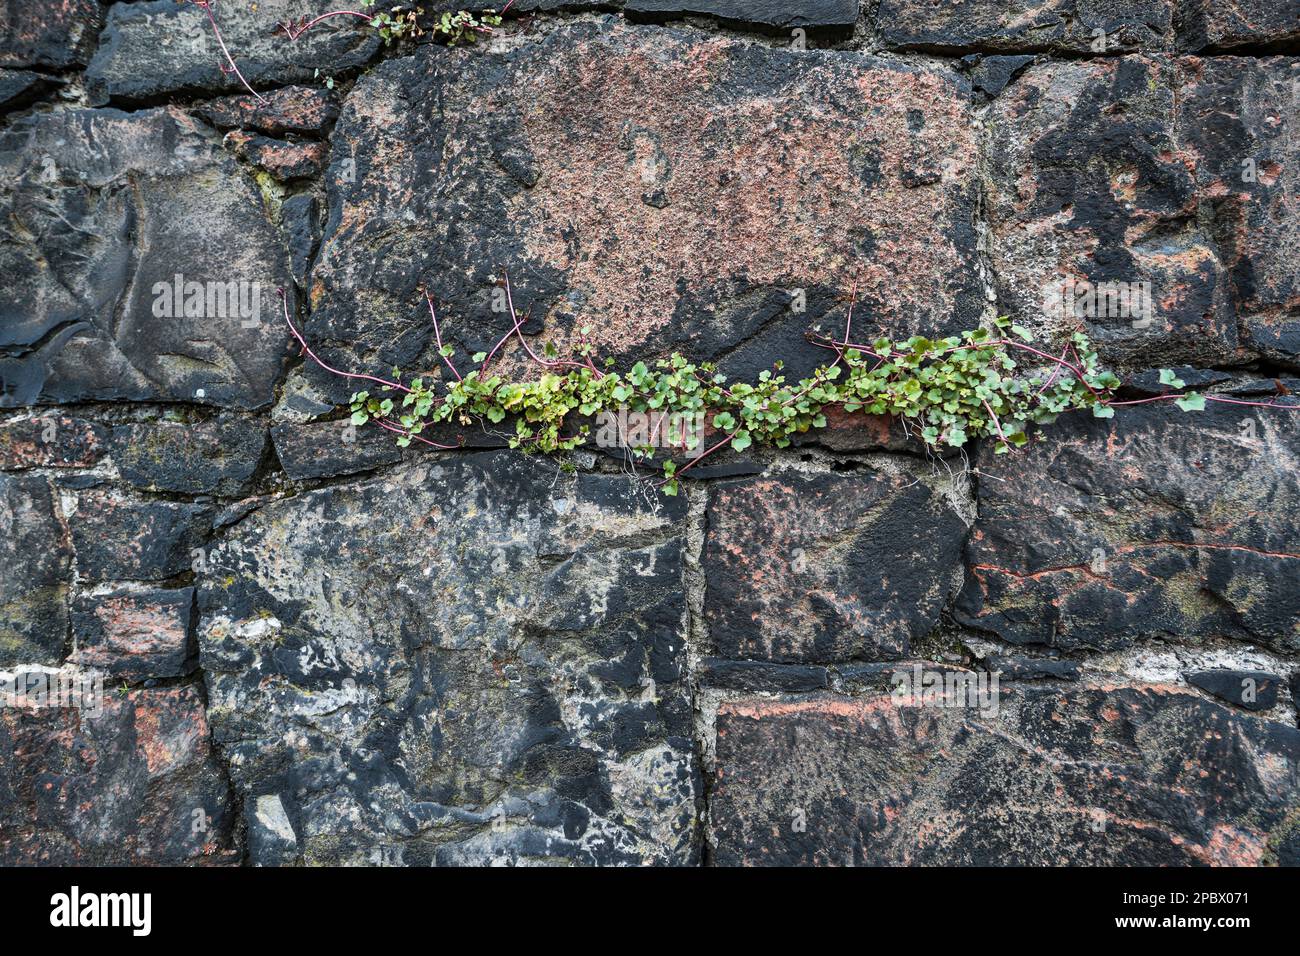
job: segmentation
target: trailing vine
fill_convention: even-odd
[[[710,362],[694,363],[675,353],[650,365],[640,360],[620,374],[609,357],[597,364],[589,327],[583,329],[568,355],[561,356],[550,342],[539,354],[523,335],[506,275],[502,281],[513,327],[488,351],[471,356],[475,368],[462,374],[455,362],[455,349],[444,343],[434,301],[425,293],[440,358],[448,373],[438,378],[419,376],[404,381],[396,368],[392,379],[335,369],[319,359],[293,324],[281,292],[285,322],[305,355],[332,374],[370,384],[350,396],[351,423],[357,426],[373,423],[394,434],[399,447],[418,442],[440,449],[457,448],[422,436],[426,428],[443,423],[465,425],[514,421],[509,446],[527,452],[552,453],[576,449],[591,438],[590,418],[622,410],[648,414],[658,422],[649,435],[660,435],[663,421],[701,415],[712,428],[713,443],[684,429],[667,443],[691,457],[684,465],[671,458],[662,462],[662,490],[676,495],[681,475],[724,446],[741,452],[755,443],[787,448],[795,436],[828,426],[825,410],[899,417],[931,451],[962,447],[978,437],[996,440],[999,455],[1046,436],[1033,426],[1048,425],[1064,412],[1083,411],[1109,419],[1118,407],[1170,400],[1184,411],[1204,410],[1207,402],[1296,410],[1300,405],[1250,401],[1192,391],[1169,369],[1160,370],[1160,381],[1171,391],[1144,399],[1116,400],[1121,379],[1101,366],[1087,335],[1075,330],[1057,355],[1039,348],[1032,334],[1005,317],[995,319],[995,330],[977,329],[938,339],[880,337],[866,343],[853,341],[851,296],[842,340],[810,333],[809,340],[834,353],[834,359],[797,383],[785,380],[779,360],[755,382],[731,382]],[[502,349],[514,336],[541,374],[525,381],[510,381],[492,371]],[[637,459],[655,458],[655,442],[644,441],[627,449]]]

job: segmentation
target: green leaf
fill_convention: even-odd
[[[1175,400],[1175,404],[1184,411],[1199,411],[1204,410],[1206,404],[1206,400],[1204,396],[1198,393],[1193,392],[1185,395]]]
[[[477,364],[482,363],[486,358],[488,353],[480,351],[475,353],[472,357],[472,361]]]
[[[1115,412],[1113,407],[1099,403],[1092,406],[1093,417],[1105,419],[1114,417]]]
[[[1011,324],[1010,330],[1026,342],[1032,342],[1034,337],[1028,330],[1017,324]]]
[[[1185,384],[1184,380],[1175,375],[1173,371],[1169,369],[1161,369],[1159,375],[1160,384],[1168,385],[1177,388],[1183,388]]]
[[[355,411],[351,416],[351,424],[358,426],[366,424],[369,419],[369,415],[364,411]]]
[[[738,452],[743,451],[751,445],[752,441],[749,431],[741,430],[735,434],[731,441],[731,445],[734,450]]]

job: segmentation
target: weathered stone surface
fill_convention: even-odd
[[[1172,40],[1176,0],[964,0],[955,3],[938,0],[881,0],[876,17],[879,34],[886,46],[941,52],[1066,50],[1078,52],[1097,53],[1165,49]]]
[[[1288,47],[1293,53],[1296,42],[1300,40],[1300,15],[1292,3],[1275,0],[1235,0],[1231,3],[1220,3],[1213,0],[1180,0],[1179,48],[1195,51],[1207,49],[1226,50],[1246,45],[1264,47]]]
[[[0,290],[0,407],[45,402],[167,399],[255,408],[268,403],[284,360],[287,333],[278,317],[277,286],[289,285],[285,252],[254,187],[190,118],[175,110],[151,110],[129,115],[116,111],[75,109],[26,117],[0,132],[0,216],[11,225],[0,238],[0,273],[10,278]],[[200,296],[170,294],[179,275],[184,283],[200,283]]]
[[[73,604],[72,621],[77,648],[71,660],[80,666],[103,671],[110,677],[133,681],[184,676],[197,665],[197,647],[193,645],[191,632],[194,604],[194,588],[85,595]]]
[[[11,419],[0,423],[0,469],[14,469],[58,467],[90,467],[97,463],[104,454],[105,429],[94,423],[61,415],[49,415]]]
[[[785,662],[826,662],[851,659],[881,660],[906,656],[912,640],[927,635],[937,623],[959,562],[966,527],[949,502],[915,473],[900,467],[893,471],[875,470],[844,475],[783,472],[717,485],[710,498],[703,564],[707,582],[704,612],[719,655]]]
[[[1172,686],[1146,686],[1060,690],[1023,687],[1003,692],[998,714],[896,702],[889,695],[860,699],[831,697],[723,702],[717,718],[717,771],[710,802],[717,861],[721,865],[857,864],[862,865],[1252,865],[1277,859],[1278,844],[1294,824],[1300,800],[1300,730],[1251,718]]]
[[[238,77],[221,69],[227,64],[203,11],[192,4],[157,0],[150,2],[115,3],[109,10],[103,36],[87,71],[88,91],[95,105],[104,105],[112,99],[130,102],[150,101],[168,93],[242,90]],[[244,78],[254,86],[309,82],[318,68],[335,74],[360,67],[369,61],[381,43],[373,31],[358,29],[354,18],[338,17],[321,23],[294,42],[275,30],[279,22],[313,17],[338,7],[329,0],[260,0],[255,4],[218,4],[215,12],[223,38]]]
[[[624,477],[557,474],[554,465],[500,452],[415,462],[368,483],[327,488],[264,506],[231,528],[201,580],[201,650],[214,733],[229,757],[236,786],[251,810],[254,795],[277,794],[304,862],[462,863],[511,862],[689,863],[699,858],[693,837],[697,788],[687,687],[682,545],[685,503],[677,499],[646,499]]]
[[[1278,686],[1281,680],[1277,675],[1259,671],[1222,670],[1190,672],[1186,677],[1189,683],[1218,697],[1250,710],[1267,710],[1276,706]]]
[[[279,866],[292,864],[299,856],[297,837],[279,796],[274,794],[265,794],[256,797],[252,813],[247,817],[250,862],[255,866]]]
[[[302,86],[289,86],[263,93],[264,103],[247,93],[213,100],[195,107],[193,112],[219,129],[246,128],[278,137],[293,133],[310,135],[323,133],[338,116],[338,96],[332,91]]]
[[[1204,60],[1184,60],[1184,81],[1178,97],[1180,153],[1194,163],[1201,218],[1212,215],[1212,237],[1231,282],[1232,300],[1243,338],[1242,344],[1293,366],[1300,360],[1300,58],[1249,59],[1218,57]]]
[[[258,166],[279,180],[290,180],[313,176],[319,172],[325,160],[326,148],[323,143],[315,142],[295,143],[247,133],[237,130],[227,134],[224,141],[238,156]]]
[[[93,49],[101,22],[99,0],[3,0],[0,4],[0,67],[38,67],[62,69],[86,63],[90,53]]]
[[[214,494],[234,497],[246,492],[266,449],[267,435],[265,427],[257,421],[239,418],[220,418],[202,423],[152,422],[128,424],[113,428],[109,445],[112,458],[124,480],[137,488],[188,494]]]
[[[304,286],[319,236],[319,204],[314,196],[307,194],[297,194],[286,199],[281,207],[282,217],[290,254],[290,266],[294,281]]]
[[[698,357],[723,356],[751,338],[764,340],[745,361],[770,366],[777,341],[790,374],[813,368],[827,354],[802,340],[810,324],[842,331],[848,288],[859,278],[855,328],[934,332],[972,326],[982,310],[974,233],[975,149],[966,84],[954,74],[846,52],[776,49],[674,29],[582,23],[505,51],[425,49],[382,65],[360,80],[345,104],[333,138],[328,223],[313,276],[309,335],[337,365],[436,369],[431,322],[417,283],[427,282],[438,303],[444,331],[466,354],[491,347],[509,327],[506,314],[493,310],[496,277],[508,268],[526,334],[544,331],[561,345],[586,325],[604,352],[642,355],[678,349]],[[788,308],[796,289],[805,290],[805,311]],[[334,394],[346,397],[347,383],[326,383]],[[411,103],[437,103],[437,110],[411,109]]]
[[[28,103],[48,86],[48,79],[40,74],[28,71],[0,69],[0,109],[8,110],[17,108]]]
[[[1239,360],[1243,346],[1293,360],[1300,351],[1300,256],[1300,226],[1294,207],[1300,163],[1293,131],[1300,122],[1300,100],[1291,93],[1292,64],[1281,57],[1261,60],[1125,59],[1041,64],[1030,68],[993,106],[990,147],[992,252],[1001,303],[1024,324],[1057,335],[1083,324],[1105,357],[1148,367],[1183,362],[1198,366]],[[1101,284],[1149,283],[1150,312],[1134,314],[1100,304],[1099,315],[1088,314],[1088,300],[1069,302],[1066,282]]]
[[[702,685],[710,687],[747,690],[774,690],[794,692],[823,689],[829,685],[829,673],[825,667],[809,665],[789,665],[752,661],[737,661],[718,658],[705,658],[700,663],[700,680]]]
[[[304,424],[288,423],[274,426],[271,431],[277,455],[286,474],[293,480],[322,478],[355,473],[401,461],[402,453],[395,443],[395,436],[378,428],[357,428],[346,420]]]
[[[988,672],[1000,674],[1000,680],[1027,680],[1048,678],[1066,680],[1077,680],[1080,675],[1080,665],[1074,660],[1014,655],[1010,656],[991,656],[987,663]]]
[[[858,0],[735,0],[625,0],[624,13],[631,19],[662,22],[669,19],[700,15],[715,18],[726,25],[757,29],[767,32],[789,32],[800,27],[816,36],[839,38],[851,36],[858,16]]]
[[[0,667],[19,663],[56,664],[61,658],[68,631],[67,589],[71,552],[66,533],[55,513],[53,497],[47,482],[39,477],[0,475]]]
[[[1204,412],[1184,413],[1167,402],[1121,408],[1112,420],[1067,415],[1053,425],[1051,437],[1012,457],[995,457],[987,444],[979,453],[979,516],[968,546],[969,576],[955,608],[958,620],[1019,644],[1040,643],[1069,648],[1118,648],[1148,638],[1191,641],[1222,635],[1293,652],[1300,647],[1300,529],[1293,517],[1300,512],[1300,413],[1211,403]]]
[[[162,865],[238,862],[233,829],[235,817],[225,776],[211,755],[203,703],[195,686],[107,693],[101,716],[93,717],[72,708],[0,708],[0,750],[7,756],[0,764],[0,863],[7,865]]]
[[[972,84],[991,97],[996,97],[1009,84],[1016,74],[1036,58],[1031,54],[985,56],[974,54],[963,58],[963,63],[968,64]]]
[[[128,498],[111,489],[91,489],[77,495],[75,512],[67,515],[80,576],[87,581],[124,580],[164,580],[189,570],[200,560],[203,540],[211,522],[211,508],[205,505]]]

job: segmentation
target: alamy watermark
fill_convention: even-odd
[[[1059,306],[1062,317],[1068,320],[1108,318],[1129,320],[1135,329],[1148,328],[1154,323],[1151,284],[1149,280],[1093,282],[1068,278],[1062,282],[1059,291]]]
[[[31,666],[14,672],[0,671],[0,706],[30,709],[57,708],[70,708],[79,710],[89,717],[96,718],[103,714],[104,681],[102,672]]]
[[[157,282],[152,286],[153,299],[152,314],[158,318],[203,318],[212,319],[239,318],[242,328],[259,328],[261,323],[261,284],[256,281],[188,281],[178,272],[171,282]]]
[[[910,670],[896,670],[891,677],[891,697],[898,706],[913,706],[975,709],[986,715],[996,715],[999,709],[999,673],[924,669],[920,663],[913,665]]]
[[[688,457],[698,457],[704,453],[705,414],[681,412],[640,412],[631,410],[624,404],[616,410],[601,411],[596,418],[595,444],[602,448],[647,448],[680,449],[688,453]]]

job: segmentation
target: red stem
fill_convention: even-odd
[[[455,450],[461,446],[442,444],[425,439],[406,430],[395,426],[383,419],[377,418],[373,420],[376,424],[385,429],[405,436],[411,439],[422,442],[435,448],[443,450]]]
[[[434,327],[439,354],[448,367],[456,377],[458,382],[463,380],[460,374],[446,355],[443,355],[443,344],[440,332],[440,329],[432,299],[427,289],[424,292],[433,323]]]
[[[780,406],[784,408],[796,401],[822,380],[829,371],[837,366],[844,357],[844,348],[836,347],[837,356],[834,362],[825,369],[819,371],[814,381],[810,383],[808,387],[797,393]],[[856,278],[852,287],[850,301],[846,317],[845,341],[850,338],[852,316],[856,295]]]
[[[289,39],[295,41],[304,33],[318,23],[330,18],[340,16],[350,16],[363,19],[368,22],[374,19],[374,15],[348,10],[339,10],[325,13],[309,21],[305,21],[295,29],[292,21],[285,21],[277,25],[282,28]]]
[[[673,479],[665,479],[659,482],[657,487],[666,484],[669,480],[674,480],[679,477],[692,467],[700,462],[709,455],[730,442],[741,429],[738,428],[721,441],[717,443],[687,464],[674,474]]]
[[[988,412],[995,426],[999,439],[1006,447],[1011,448],[1010,444],[1006,437],[999,420],[996,414],[987,400],[982,400],[984,407]]]
[[[267,103],[266,99],[253,89],[238,68],[225,43],[211,8],[212,0],[192,0],[195,5],[203,9],[209,21],[216,39],[232,70],[250,93],[261,103]]]
[[[400,391],[410,393],[411,389],[399,383],[360,373],[351,373],[342,371],[327,364],[316,355],[307,344],[304,337],[293,325],[290,319],[287,304],[287,297],[283,288],[276,290],[281,298],[283,315],[287,326],[301,347],[304,354],[308,355],[314,362],[327,371],[333,374],[350,379],[361,379],[371,381]]]

